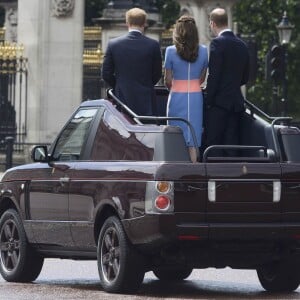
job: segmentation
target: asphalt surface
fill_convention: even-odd
[[[46,259],[41,273],[37,280],[31,284],[11,283],[5,282],[0,276],[0,300],[36,300],[77,299],[120,299],[124,300],[135,299],[152,300],[169,299],[197,299],[201,300],[208,299],[229,299],[233,300],[242,299],[300,299],[300,289],[293,293],[289,294],[270,294],[264,291],[257,278],[255,270],[233,270],[229,268],[221,269],[217,270],[212,268],[201,270],[194,270],[190,277],[186,280],[178,283],[165,283],[156,279],[152,272],[148,272],[139,291],[134,295],[109,294],[104,292],[101,287],[98,274],[96,261],[78,261],[54,259]]]

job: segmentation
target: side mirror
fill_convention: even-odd
[[[34,162],[48,162],[48,151],[47,146],[43,146],[39,145],[33,148],[31,152],[31,157]]]

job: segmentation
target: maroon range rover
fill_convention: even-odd
[[[241,146],[227,146],[239,150],[236,157],[211,156],[212,151],[226,146],[213,146],[206,149],[201,162],[194,164],[190,162],[182,133],[179,128],[166,125],[163,117],[139,117],[129,110],[110,93],[113,100],[97,100],[83,102],[62,130],[50,149],[41,145],[34,148],[32,154],[34,163],[12,168],[5,173],[0,184],[0,273],[5,280],[16,282],[30,282],[37,278],[42,268],[44,259],[48,257],[97,260],[101,285],[105,291],[129,293],[137,290],[143,281],[145,272],[152,270],[160,280],[182,280],[188,277],[194,268],[223,268],[227,266],[240,269],[256,269],[263,288],[269,291],[294,291],[300,282],[300,130],[289,125],[290,118],[272,118],[248,102],[241,126]]]

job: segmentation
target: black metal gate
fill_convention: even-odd
[[[12,44],[5,42],[0,44],[0,142],[5,140],[6,137],[13,137],[15,142],[15,146],[14,150],[18,151],[23,150],[23,145],[27,130],[27,88],[28,84],[27,59],[23,55],[24,47],[21,45]],[[4,143],[0,143],[0,151],[4,150],[2,144]]]
[[[91,99],[97,99],[101,98],[102,94],[101,92],[102,88],[101,75],[101,70],[102,58],[103,54],[101,50],[101,27],[97,26],[84,27],[84,42],[83,65],[83,86],[82,97],[83,101]]]

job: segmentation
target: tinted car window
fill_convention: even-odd
[[[78,160],[80,157],[81,152],[87,138],[87,135],[89,131],[89,128],[94,117],[96,115],[97,109],[80,109],[75,115],[72,119],[67,125],[61,134],[57,142],[53,155],[53,159],[61,161]]]

